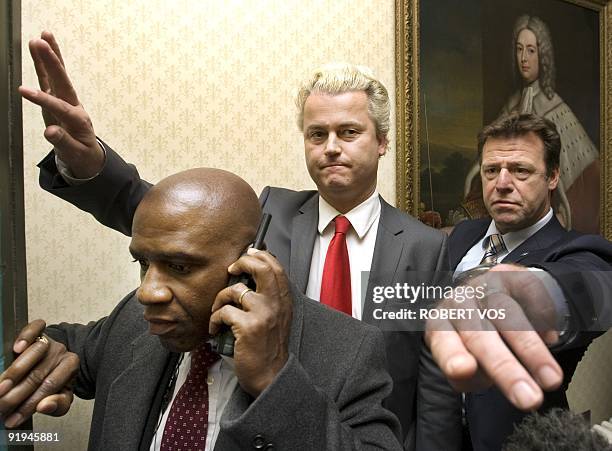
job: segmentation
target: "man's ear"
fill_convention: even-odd
[[[379,157],[381,157],[385,155],[387,151],[388,144],[389,142],[387,137],[385,136],[377,136],[378,143],[378,151]]]
[[[560,173],[559,168],[555,168],[552,172],[552,173],[548,178],[548,185],[549,191],[556,189],[559,181],[559,177]]]

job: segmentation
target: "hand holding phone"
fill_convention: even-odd
[[[249,249],[247,253],[230,266],[229,270],[232,274],[247,273],[251,274],[257,285],[257,291],[248,291],[241,301],[241,308],[236,307],[239,297],[247,287],[241,283],[225,288],[218,293],[213,304],[209,327],[209,335],[214,336],[226,326],[231,327],[236,337],[234,349],[234,371],[242,389],[255,398],[272,383],[285,366],[289,358],[289,340],[292,322],[294,301],[294,291],[280,262],[266,251]]]
[[[224,330],[214,337],[212,343],[212,349],[217,353],[231,357],[234,353],[234,346],[235,338],[230,327],[225,327]],[[263,246],[266,233],[271,219],[271,215],[267,213],[263,213],[261,221],[258,228],[252,248],[261,250]],[[227,286],[233,285],[237,283],[242,283],[255,292],[256,288],[255,283],[250,275],[246,273],[231,276]],[[245,251],[242,255],[246,254],[246,249]]]

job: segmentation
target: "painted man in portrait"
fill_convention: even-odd
[[[513,58],[516,78],[520,85],[503,106],[500,116],[505,116],[513,112],[537,114],[551,120],[556,126],[561,137],[562,148],[560,157],[561,169],[559,186],[556,191],[553,202],[557,216],[566,229],[573,228],[584,232],[599,233],[599,192],[600,172],[599,152],[572,110],[555,91],[556,70],[552,38],[545,22],[536,16],[522,15],[517,19],[513,31]],[[479,217],[483,212],[477,165],[467,176],[466,185],[466,198],[462,205],[469,217]]]

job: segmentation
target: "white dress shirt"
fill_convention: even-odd
[[[208,398],[209,406],[208,425],[205,450],[213,450],[220,430],[220,419],[225,408],[237,385],[237,379],[235,375],[233,358],[221,356],[221,359],[213,364],[208,370],[208,375],[207,379],[208,387]],[[166,422],[172,405],[178,392],[186,380],[191,366],[191,353],[185,353],[178,369],[178,374],[171,401],[167,407],[160,415],[159,423],[154,436],[150,447],[150,451],[159,451]]]
[[[548,213],[536,223],[526,228],[517,231],[501,234],[507,250],[506,252],[501,252],[497,254],[497,262],[502,263],[505,257],[548,223],[554,214],[551,208]],[[465,255],[458,265],[454,273],[455,278],[459,274],[475,267],[479,265],[485,253],[483,246],[484,240],[489,236],[495,234],[500,234],[493,220],[482,239],[477,242]]]
[[[381,205],[378,193],[376,189],[370,197],[344,215],[350,222],[351,226],[346,235],[346,241],[348,249],[351,279],[352,316],[360,320],[362,316],[363,304],[362,292],[365,296],[369,272],[371,267],[381,210]],[[306,293],[307,296],[318,301],[320,298],[320,294],[324,264],[328,248],[335,231],[335,227],[332,221],[335,217],[341,214],[319,195],[319,212],[318,233],[314,244]]]

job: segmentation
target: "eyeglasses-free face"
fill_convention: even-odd
[[[522,136],[510,138],[490,138],[485,142],[482,153],[481,172],[481,177],[483,188],[483,197],[487,210],[495,222],[498,229],[501,233],[519,230],[534,224],[549,211],[551,191],[557,188],[559,173],[557,168],[550,176],[546,176],[546,166],[544,156],[544,145],[541,139],[533,132]]]

